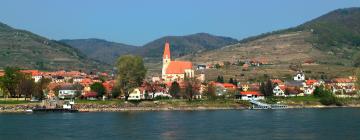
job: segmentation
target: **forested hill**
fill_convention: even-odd
[[[14,66],[26,69],[54,70],[65,69],[69,70],[74,69],[74,70],[83,69],[89,69],[101,67],[109,67],[106,65],[101,65],[97,62],[89,59],[83,54],[77,50],[67,45],[60,42],[48,39],[25,30],[21,30],[13,28],[5,24],[0,23],[0,69],[1,69],[7,66]]]

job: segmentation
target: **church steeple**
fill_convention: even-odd
[[[164,79],[166,78],[166,74],[167,68],[169,65],[171,61],[170,49],[170,45],[168,41],[166,41],[165,44],[163,56],[163,63],[162,74],[162,78]]]
[[[166,40],[165,45],[163,56],[163,59],[170,59],[171,58],[170,51],[170,45],[168,41],[167,42]]]

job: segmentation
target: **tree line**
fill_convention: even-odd
[[[4,97],[19,98],[25,98],[25,99],[34,97],[38,99],[42,99],[44,98],[44,94],[46,91],[47,87],[51,80],[51,79],[42,78],[42,79],[37,82],[36,82],[32,79],[31,75],[20,72],[19,68],[13,67],[6,67],[4,70],[5,75],[2,77],[0,77],[0,87],[4,93]]]

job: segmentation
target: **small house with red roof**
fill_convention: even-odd
[[[275,85],[273,89],[273,92],[274,96],[286,96],[285,93],[286,87],[283,83],[283,85]]]
[[[183,79],[186,77],[190,77],[188,78],[194,77],[194,71],[192,67],[192,63],[188,61],[171,61],[170,46],[169,42],[166,42],[165,45],[163,56],[162,78],[165,81],[178,81]]]

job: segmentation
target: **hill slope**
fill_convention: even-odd
[[[109,64],[114,64],[115,60],[120,56],[122,55],[131,53],[137,49],[137,47],[135,46],[128,45],[119,43],[111,42],[105,40],[97,39],[75,39],[71,40],[67,39],[65,40],[60,40],[60,42],[62,42],[71,46],[79,50],[84,54],[85,54],[90,58],[101,61],[101,62]]]
[[[202,63],[220,61],[231,61],[255,59],[259,59],[268,61],[273,64],[292,63],[302,63],[306,60],[312,59],[319,63],[326,64],[349,65],[358,65],[360,58],[360,38],[359,34],[360,30],[360,8],[350,8],[346,9],[339,9],[297,27],[264,34],[242,40],[239,44],[232,45],[219,49],[202,53],[196,55],[183,57],[182,59],[189,59],[198,63]]]
[[[87,59],[85,55],[81,54],[80,52],[73,48],[60,42],[50,40],[40,36],[24,30],[15,29],[0,22],[0,68],[8,66],[16,66],[21,68],[30,69],[52,70],[65,69],[71,69],[75,70],[80,69],[95,68],[100,65],[98,62],[91,60]]]

